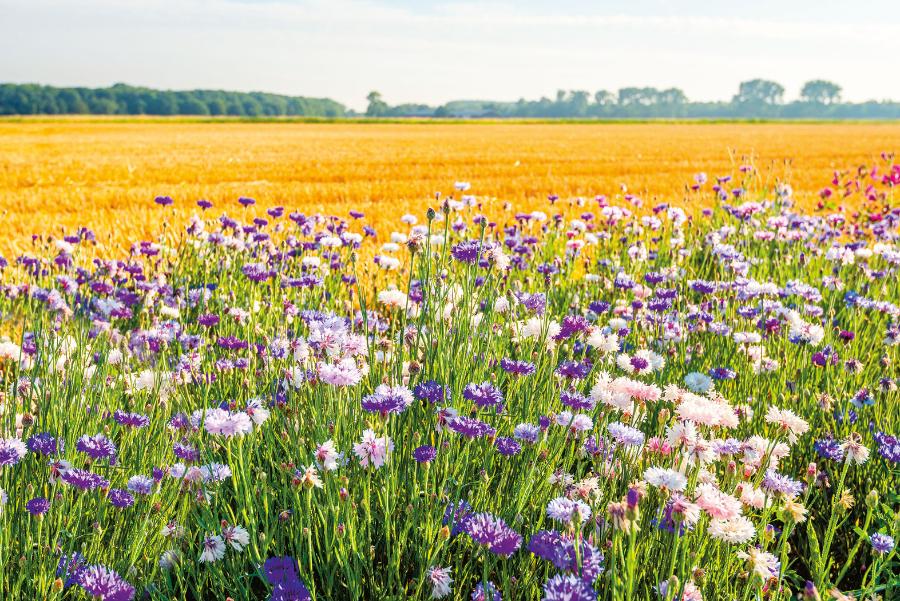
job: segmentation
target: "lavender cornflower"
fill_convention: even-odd
[[[591,516],[591,510],[589,506],[582,501],[570,499],[566,497],[557,497],[549,502],[547,508],[547,516],[552,519],[560,522],[564,524],[568,524],[577,520],[578,523],[586,522]]]
[[[507,525],[503,520],[488,513],[480,513],[472,516],[465,521],[464,530],[476,543],[485,546],[492,553],[503,556],[510,556],[521,546],[521,536]]]
[[[362,408],[368,412],[379,413],[384,416],[390,413],[400,414],[413,403],[413,394],[404,386],[395,386],[393,387],[382,384],[377,387],[374,393],[363,398],[361,402]]]
[[[92,490],[98,488],[107,488],[109,485],[109,481],[102,477],[89,471],[76,468],[71,468],[61,473],[60,477],[62,481],[66,483],[82,490]]]
[[[527,423],[518,424],[514,429],[513,436],[517,439],[532,444],[536,443],[540,435],[541,430],[539,426]]]
[[[804,484],[785,475],[780,474],[770,468],[766,472],[761,484],[761,488],[773,494],[779,494],[792,499],[798,496],[804,490]]]
[[[480,384],[469,383],[463,390],[463,397],[473,402],[478,406],[482,408],[495,407],[498,412],[502,410],[504,398],[502,392],[497,388],[488,382],[484,382]]]
[[[147,495],[151,494],[154,483],[153,479],[143,475],[137,475],[130,477],[127,483],[127,489],[132,492],[138,494]]]
[[[572,575],[556,575],[548,580],[544,586],[544,601],[595,601],[597,598],[597,594],[591,586],[587,582]]]
[[[27,453],[26,445],[18,438],[8,438],[6,439],[0,439],[0,467],[17,464]]]
[[[471,601],[502,601],[501,595],[494,584],[488,581],[489,582],[479,582],[476,586],[471,595]]]
[[[87,593],[104,601],[130,601],[134,598],[135,590],[130,584],[119,576],[116,572],[101,565],[91,565],[80,570],[76,578],[77,584]]]
[[[639,446],[643,444],[646,436],[639,430],[630,426],[625,425],[618,422],[612,422],[607,427],[607,429],[614,440],[619,444],[626,447],[631,446]]]
[[[894,547],[895,541],[890,535],[878,533],[873,533],[869,539],[870,543],[874,551],[881,554],[889,553]]]

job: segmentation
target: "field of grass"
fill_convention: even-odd
[[[0,123],[4,244],[0,267],[0,335],[0,393],[0,599],[305,601],[465,599],[475,601],[867,601],[900,597],[900,392],[900,206],[900,167],[886,151],[900,147],[900,128],[886,125],[445,125],[97,123],[73,122]]]
[[[5,233],[0,252],[10,255],[31,247],[31,234],[59,233],[90,224],[108,253],[157,234],[158,217],[151,200],[159,194],[175,198],[173,209],[185,218],[196,209],[194,202],[202,197],[226,207],[240,196],[254,196],[262,206],[285,205],[308,211],[325,211],[343,215],[352,207],[388,223],[456,181],[469,181],[478,197],[512,201],[518,211],[542,205],[547,195],[621,198],[623,185],[646,203],[684,200],[691,178],[698,170],[720,175],[735,173],[740,165],[753,162],[771,185],[775,179],[790,179],[799,203],[811,208],[834,171],[871,163],[881,151],[900,148],[900,124],[657,124],[475,123],[471,124],[249,123],[199,123],[182,120],[27,119],[0,121],[0,225]]]

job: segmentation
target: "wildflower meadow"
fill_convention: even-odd
[[[752,165],[683,182],[686,202],[641,207],[630,194],[562,199],[552,195],[538,209],[519,213],[513,204],[483,203],[475,181],[453,183],[392,224],[376,223],[369,211],[307,214],[241,197],[229,203],[163,196],[145,199],[161,236],[136,243],[119,257],[97,256],[88,226],[37,239],[30,252],[0,259],[0,403],[0,599],[313,599],[630,600],[891,599],[900,597],[900,408],[897,389],[900,354],[900,211],[894,191],[900,184],[900,167],[885,153],[873,164],[823,175],[818,207],[796,207],[789,181],[760,177]],[[172,216],[194,209],[188,223]]]

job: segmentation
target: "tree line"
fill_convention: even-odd
[[[281,116],[339,117],[346,115],[345,106],[331,99],[298,97],[256,92],[247,93],[216,90],[168,91],[118,84],[106,88],[88,88],[82,87],[64,88],[31,84],[0,84],[0,115],[47,115],[84,114],[107,115],[167,115],[272,117]]]
[[[758,118],[769,119],[900,119],[900,103],[892,101],[853,103],[841,102],[841,86],[825,80],[811,80],[803,86],[798,100],[785,103],[784,98],[785,88],[776,82],[762,79],[756,79],[740,83],[738,91],[730,101],[710,102],[691,102],[679,88],[627,87],[614,92],[602,90],[596,92],[559,90],[553,99],[545,97],[538,100],[521,99],[515,102],[475,101],[453,101],[437,107],[418,104],[387,105],[379,92],[369,93],[366,115],[372,117],[429,117],[498,118],[577,118],[584,119],[685,118],[708,119]]]
[[[614,92],[607,91],[559,90],[554,98],[510,102],[459,100],[436,106],[421,104],[389,105],[377,91],[369,93],[367,110],[362,115],[331,99],[289,96],[257,92],[246,93],[217,90],[167,91],[119,84],[106,88],[64,88],[31,84],[0,84],[0,115],[74,114],[121,115],[161,115],[267,117],[293,116],[333,118],[337,117],[504,118],[640,119],[644,118],[691,119],[900,119],[900,101],[842,102],[840,85],[824,80],[809,81],[803,86],[798,101],[784,102],[785,88],[773,80],[755,79],[740,83],[738,91],[730,101],[691,102],[679,88],[627,87]]]

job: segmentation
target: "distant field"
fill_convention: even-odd
[[[831,170],[871,165],[878,152],[900,149],[900,124],[649,123],[629,124],[515,123],[433,124],[411,123],[269,123],[78,119],[65,120],[32,119],[0,121],[0,222],[5,232],[0,251],[8,256],[27,250],[33,233],[66,232],[83,225],[95,229],[99,241],[111,250],[159,233],[159,208],[151,202],[156,195],[172,195],[177,219],[196,210],[195,200],[205,198],[238,213],[238,196],[253,196],[263,206],[283,205],[293,210],[341,212],[353,208],[378,216],[375,223],[393,221],[403,212],[430,202],[435,192],[452,193],[455,180],[472,182],[471,194],[512,201],[518,210],[553,193],[562,197],[622,196],[622,185],[648,203],[684,200],[693,174],[702,169],[712,177],[735,173],[740,165],[752,162],[768,181],[788,179],[803,204],[813,205]]]

